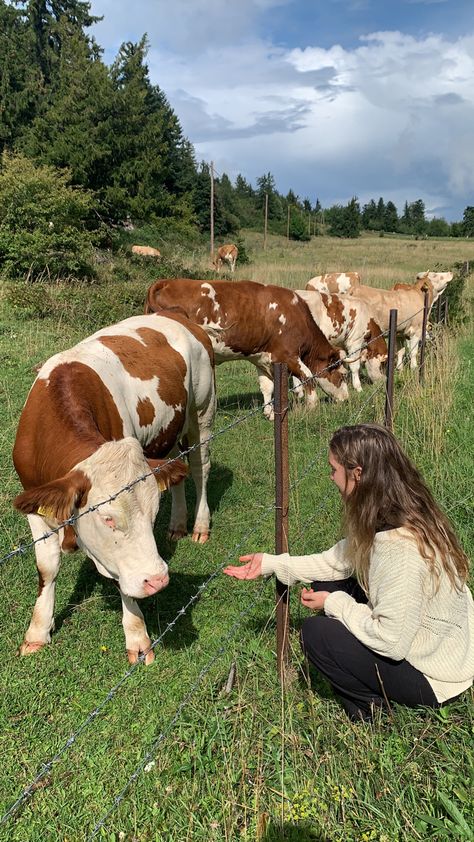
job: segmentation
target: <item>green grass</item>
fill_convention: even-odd
[[[157,647],[155,664],[138,668],[39,783],[32,796],[0,830],[0,839],[10,842],[86,840],[155,742],[156,755],[128,788],[98,838],[148,841],[225,840],[380,842],[471,839],[474,822],[472,745],[474,722],[471,692],[438,713],[394,706],[393,718],[383,717],[372,726],[351,725],[324,683],[307,675],[299,650],[298,630],[304,616],[295,587],[291,596],[291,670],[282,691],[275,670],[274,582],[244,583],[218,574]],[[64,558],[58,581],[53,642],[35,657],[20,659],[14,654],[28,625],[36,593],[36,573],[32,551],[0,565],[2,595],[0,697],[0,808],[2,815],[127,671],[119,600],[114,588],[96,574],[92,563],[78,553]],[[165,494],[156,527],[157,542],[170,563],[171,581],[165,592],[142,602],[150,635],[158,637],[208,577],[243,552],[274,548],[273,429],[259,412],[213,441],[210,492],[212,531],[210,543],[197,547],[188,538],[173,546],[164,539],[170,504]],[[138,279],[91,287],[5,290],[0,302],[1,422],[0,557],[29,535],[26,521],[10,507],[19,485],[11,463],[11,449],[21,408],[34,375],[31,367],[105,323],[140,311],[144,293]],[[472,413],[474,394],[474,338],[465,328],[459,336],[439,328],[430,349],[424,388],[408,371],[398,377],[395,389],[395,430],[451,517],[467,551],[473,554]],[[290,415],[290,549],[302,553],[325,548],[339,537],[340,500],[328,479],[326,441],[340,423],[383,419],[384,395],[367,384],[362,394],[337,407],[323,401],[313,414],[295,406]],[[216,432],[260,403],[254,368],[241,362],[217,370],[219,404]],[[229,695],[223,692],[232,661],[237,665],[236,683]]]

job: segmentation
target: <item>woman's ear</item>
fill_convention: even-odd
[[[353,478],[357,484],[360,480],[362,473],[362,468],[358,465],[353,471]]]

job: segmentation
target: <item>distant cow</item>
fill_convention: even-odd
[[[359,372],[361,362],[365,363],[370,381],[375,382],[384,377],[381,369],[382,364],[386,362],[388,354],[387,345],[380,329],[371,316],[366,303],[357,297],[356,293],[349,295],[331,295],[313,290],[296,290],[298,296],[305,300],[316,323],[330,342],[345,349],[347,353],[345,361],[349,366],[351,373],[354,390],[361,391]]]
[[[159,250],[150,246],[132,245],[131,249],[132,253],[138,255],[148,257],[160,258],[161,254]]]
[[[232,273],[234,272],[236,262],[238,255],[238,247],[234,244],[226,244],[219,247],[214,259],[214,266],[218,273],[225,262],[229,266]]]
[[[50,358],[41,368],[21,413],[13,454],[14,464],[25,491],[14,499],[14,506],[26,515],[35,541],[75,514],[80,519],[35,544],[39,589],[32,619],[19,652],[29,655],[49,642],[53,621],[55,581],[59,569],[61,552],[81,548],[93,561],[101,574],[116,581],[122,597],[124,630],[129,661],[133,664],[143,652],[149,664],[154,658],[142,613],[134,600],[157,593],[168,585],[168,569],[156,546],[153,529],[162,491],[172,486],[170,537],[177,538],[185,535],[187,519],[183,480],[187,471],[183,461],[162,458],[177,456],[179,440],[186,435],[189,445],[201,445],[188,455],[197,495],[193,540],[203,543],[208,538],[210,517],[206,494],[210,466],[207,442],[215,409],[215,395],[212,345],[204,331],[180,315],[172,314],[133,317],[103,329],[73,347]],[[148,473],[147,479],[134,484],[135,480]],[[91,505],[98,508],[81,516]],[[159,468],[155,476],[149,471]],[[118,490],[130,486],[123,494]]]
[[[336,400],[345,400],[348,396],[347,385],[344,380],[345,370],[341,363],[344,353],[331,345],[315,323],[306,304],[290,289],[248,281],[241,281],[231,285],[219,280],[211,282],[185,279],[158,280],[148,289],[145,312],[169,308],[177,308],[203,327],[211,337],[217,364],[233,360],[249,360],[258,369],[260,386],[264,399],[264,413],[272,421],[273,409],[269,404],[273,394],[272,362],[287,362],[290,373],[302,380],[314,376],[317,384]],[[304,387],[306,403],[313,407],[318,397],[312,379]]]
[[[360,275],[356,272],[352,272],[340,273],[334,272],[313,277],[306,285],[305,290],[314,290],[325,293],[334,294],[344,294],[349,293],[360,284]]]

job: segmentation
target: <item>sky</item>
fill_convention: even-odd
[[[103,50],[104,61],[111,64],[123,41],[138,41],[145,32],[149,40],[148,67],[151,81],[164,91],[200,161],[213,161],[217,174],[225,173],[234,181],[239,172],[255,187],[258,176],[272,172],[279,192],[286,195],[290,189],[313,205],[318,197],[323,207],[346,203],[356,195],[361,206],[373,198],[393,201],[401,213],[406,201],[424,200],[427,217],[441,216],[450,221],[461,220],[465,206],[474,205],[474,0],[131,0],[91,0],[91,12],[104,18],[90,30]]]

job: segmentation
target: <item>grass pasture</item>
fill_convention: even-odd
[[[185,539],[174,546],[164,538],[170,503],[164,494],[156,526],[156,538],[170,566],[171,583],[163,593],[142,602],[150,636],[159,638],[154,665],[130,671],[125,657],[120,602],[115,590],[80,553],[64,558],[58,579],[53,643],[34,657],[19,659],[15,653],[29,621],[36,594],[36,572],[32,550],[0,564],[2,598],[0,694],[0,816],[39,777],[13,816],[0,826],[1,842],[81,842],[90,838],[147,842],[229,842],[261,840],[265,842],[400,842],[474,839],[473,692],[436,713],[398,707],[370,727],[350,724],[325,684],[305,671],[299,651],[298,629],[306,613],[299,605],[297,587],[291,594],[291,668],[287,685],[281,690],[275,670],[274,583],[233,581],[218,572],[242,552],[274,548],[273,429],[257,410],[260,400],[254,368],[241,362],[217,369],[219,407],[214,431],[246,419],[213,439],[210,490],[212,540],[200,547]],[[27,523],[10,505],[20,486],[10,461],[20,409],[35,375],[32,366],[105,324],[140,311],[151,270],[120,255],[104,265],[102,283],[89,287],[4,287],[0,298],[1,420],[0,558],[29,536]],[[452,519],[467,551],[474,555],[472,472],[474,376],[472,323],[455,331],[437,327],[429,346],[424,387],[407,371],[396,377],[394,429]],[[305,245],[271,237],[265,254],[259,252],[262,238],[248,233],[245,239],[253,263],[236,269],[236,276],[299,287],[318,271],[357,269],[370,284],[411,280],[418,270],[450,267],[454,261],[474,260],[474,244],[469,241],[416,241],[374,237],[352,242],[317,238]],[[328,479],[326,443],[339,424],[383,419],[384,392],[366,383],[361,396],[351,391],[347,404],[335,406],[322,399],[316,412],[293,407],[290,416],[290,549],[297,554],[322,549],[339,538],[340,499]],[[190,269],[206,269],[206,254],[196,249]],[[236,664],[236,681],[229,694],[224,689],[232,662]],[[472,275],[466,295],[472,299]]]

